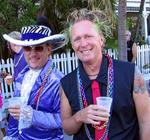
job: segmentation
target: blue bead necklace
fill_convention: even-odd
[[[107,88],[107,94],[106,96],[113,98],[113,94],[114,82],[114,75],[113,62],[111,57],[107,54],[106,53],[106,57],[107,59],[109,64],[108,65],[108,73]],[[78,98],[79,96],[80,109],[82,109],[88,106],[88,103],[85,95],[85,91],[83,85],[80,75],[79,68],[77,70],[77,76],[78,90],[79,94]],[[108,134],[109,127],[111,116],[110,118],[106,126],[106,127],[105,131],[103,135],[99,140],[105,140],[107,138]],[[84,124],[85,131],[87,136],[90,139],[88,140],[93,140],[93,138],[92,138],[88,129],[87,124]],[[110,114],[112,114],[112,105],[111,108]]]

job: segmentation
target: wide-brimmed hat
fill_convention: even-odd
[[[21,40],[18,40],[13,38],[6,34],[3,35],[3,38],[11,43],[21,46],[32,46],[40,44],[45,43],[51,44],[53,47],[52,49],[53,51],[64,46],[66,42],[65,36],[62,34],[53,34],[50,28],[42,25],[29,25],[31,26],[26,26],[22,28],[21,32],[22,38],[21,36]]]

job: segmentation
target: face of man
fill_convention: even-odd
[[[102,38],[98,32],[95,25],[92,22],[85,20],[75,23],[72,27],[71,34],[71,40],[72,46],[76,54],[80,60],[84,63],[94,63],[97,59],[101,58],[102,47],[103,43]]]
[[[51,52],[51,46],[49,46],[45,44],[42,44],[34,46],[29,46],[23,47],[23,50],[25,58],[30,68],[35,69],[41,69],[47,62],[49,58],[49,56]]]

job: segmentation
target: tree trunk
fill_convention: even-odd
[[[118,11],[118,46],[119,44],[118,48],[118,52],[119,52],[118,56],[119,60],[122,60],[127,61],[127,46],[125,34],[126,26],[126,0],[119,0]]]
[[[136,35],[134,40],[136,41],[134,42],[139,42],[142,35],[142,18],[143,20],[142,14],[144,7],[145,0],[141,0],[139,13],[138,18],[136,24]]]

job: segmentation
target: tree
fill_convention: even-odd
[[[140,7],[140,8],[137,21],[136,24],[136,31],[135,42],[139,42],[141,37],[142,37],[142,30],[141,32],[142,28],[142,21],[143,17],[142,17],[144,6],[145,0],[141,0]]]
[[[118,56],[120,60],[127,60],[127,46],[125,34],[126,22],[126,0],[119,0],[118,9],[118,46],[119,44],[118,49],[119,54],[118,55],[120,56]]]
[[[31,24],[35,22],[36,16],[37,11],[39,6],[35,4],[32,0],[0,0],[0,33],[0,46],[1,58],[2,58],[6,59],[8,56],[8,50],[6,50],[4,39],[2,38],[2,34],[7,33],[8,33],[15,30],[20,31],[20,30],[22,26]]]

